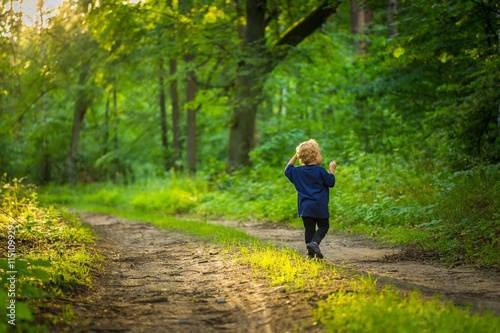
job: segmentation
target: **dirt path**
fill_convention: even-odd
[[[101,214],[86,213],[81,215],[85,222],[91,225],[99,235],[98,244],[105,254],[104,265],[96,279],[93,290],[77,302],[73,302],[76,315],[75,326],[64,328],[72,332],[185,332],[193,333],[228,332],[258,332],[266,333],[303,331],[315,333],[321,331],[311,318],[312,302],[307,302],[316,295],[300,293],[290,294],[256,281],[251,269],[235,264],[228,254],[220,253],[217,247],[207,245],[189,236],[165,231],[146,223],[137,223]]]
[[[192,237],[162,230],[150,224],[132,222],[101,214],[84,213],[81,217],[96,230],[99,236],[98,245],[105,255],[104,266],[96,280],[93,290],[79,301],[74,303],[78,326],[70,327],[70,332],[188,332],[192,333],[227,332],[321,332],[321,327],[313,322],[311,315],[312,306],[322,295],[299,293],[282,293],[280,288],[274,288],[255,280],[252,272],[249,268],[235,264],[227,254],[220,253],[217,247],[205,244]],[[438,263],[405,258],[398,249],[389,249],[361,238],[337,235],[330,233],[321,245],[326,259],[362,273],[370,272],[383,282],[391,283],[405,289],[417,288],[429,295],[437,293],[459,305],[471,304],[475,308],[489,308],[500,316],[500,280],[498,270],[475,270],[470,267],[459,267],[449,268]],[[247,222],[211,221],[216,224],[236,227],[250,234],[283,246],[295,248],[305,253],[302,231],[285,226]]]
[[[491,309],[496,315],[500,316],[500,270],[486,269],[479,270],[470,266],[463,266],[451,267],[425,255],[420,249],[404,249],[384,247],[372,241],[359,237],[329,233],[321,245],[322,252],[327,260],[354,270],[361,273],[370,273],[385,283],[390,283],[404,289],[418,289],[427,295],[441,294],[445,300],[449,300],[460,306],[471,306],[475,309]],[[211,221],[212,223],[239,228],[247,233],[268,241],[297,249],[305,254],[305,245],[302,231],[287,226],[268,223],[260,223],[225,221]]]

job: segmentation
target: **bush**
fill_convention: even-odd
[[[468,262],[475,262],[487,266],[500,264],[500,164],[491,166],[482,166],[466,171],[455,173],[440,185],[442,189],[437,198],[433,213],[433,221],[419,225],[434,235],[435,241],[443,244],[444,249],[456,258],[462,259]]]

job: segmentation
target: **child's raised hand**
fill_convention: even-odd
[[[331,171],[335,170],[337,166],[337,165],[336,161],[332,161],[331,163],[330,161],[329,167]]]

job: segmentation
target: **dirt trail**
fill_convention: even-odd
[[[314,322],[311,316],[312,307],[322,295],[311,293],[283,293],[280,288],[274,288],[256,281],[251,269],[234,263],[227,254],[220,253],[218,247],[207,245],[192,237],[162,230],[150,224],[133,222],[101,214],[81,213],[83,220],[94,228],[99,235],[98,244],[105,256],[104,265],[96,279],[94,288],[77,302],[73,302],[77,317],[75,326],[63,328],[73,332],[188,332],[192,333],[229,332],[308,332],[313,333],[321,331],[321,327]],[[459,305],[471,304],[475,308],[489,308],[500,316],[500,283],[499,272],[494,270],[476,270],[470,267],[459,267],[449,268],[439,263],[407,259],[399,249],[386,248],[368,240],[357,237],[330,234],[325,239],[321,247],[326,259],[361,273],[371,273],[381,281],[390,283],[405,289],[417,288],[429,295],[437,293]],[[212,221],[211,223],[239,228],[247,233],[283,246],[295,248],[305,253],[302,231],[285,226],[248,222]]]
[[[421,254],[418,248],[414,251],[406,249],[384,247],[377,243],[361,237],[329,233],[321,245],[321,249],[326,259],[334,263],[354,270],[360,273],[370,273],[376,277],[382,282],[394,284],[400,288],[412,290],[417,288],[427,295],[441,294],[445,300],[449,300],[460,306],[471,306],[475,309],[491,309],[496,315],[500,316],[500,271],[495,269],[483,269],[479,270],[471,266],[460,266],[452,267]],[[210,221],[213,223],[238,228],[252,235],[281,245],[295,248],[305,253],[305,244],[302,230],[295,229],[285,225],[279,225],[268,223],[236,222],[232,221]]]
[[[217,247],[207,245],[192,237],[162,230],[150,224],[133,222],[101,214],[84,213],[80,216],[98,232],[98,245],[105,255],[104,266],[95,280],[93,289],[73,304],[77,316],[74,326],[61,328],[74,332],[186,332],[194,333],[227,332],[259,332],[263,333],[305,331],[315,333],[321,329],[312,321],[311,312],[313,302],[309,302],[313,294],[290,294],[256,281],[251,269],[234,263],[227,254],[220,253]]]

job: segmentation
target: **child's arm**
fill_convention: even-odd
[[[334,174],[335,170],[337,166],[337,165],[336,161],[332,161],[329,165],[329,169],[331,174]]]
[[[294,165],[297,159],[297,155],[295,154],[290,160],[287,165],[291,164]]]

